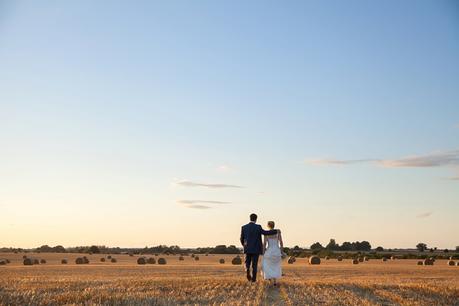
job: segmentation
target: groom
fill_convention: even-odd
[[[258,261],[259,255],[263,254],[263,246],[262,242],[261,235],[273,235],[277,234],[277,230],[273,230],[267,231],[263,230],[261,226],[256,223],[257,219],[257,215],[253,213],[250,216],[250,223],[243,226],[242,225],[240,241],[243,246],[245,257],[245,262],[247,277],[248,281],[256,282]],[[252,267],[252,275],[250,272],[250,267]]]

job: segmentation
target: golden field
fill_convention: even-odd
[[[459,266],[447,266],[446,260],[438,260],[434,266],[416,266],[416,260],[399,260],[384,262],[373,260],[352,266],[350,259],[339,262],[335,259],[323,260],[321,265],[309,265],[306,259],[299,259],[292,265],[284,264],[284,276],[279,287],[271,287],[260,278],[256,284],[246,282],[242,266],[231,265],[232,255],[200,255],[199,262],[186,255],[184,261],[179,261],[177,256],[158,256],[167,258],[168,265],[137,265],[136,261],[139,256],[111,255],[117,259],[117,263],[100,262],[101,255],[85,255],[91,260],[89,265],[76,265],[74,260],[82,254],[38,254],[28,253],[27,256],[47,260],[46,264],[27,266],[22,265],[22,254],[0,253],[0,258],[7,258],[12,262],[5,266],[0,266],[0,305],[51,305],[74,304],[131,305],[200,305],[204,304],[219,305],[403,305],[459,305]],[[60,263],[64,257],[70,262],[66,266]],[[219,258],[225,258],[226,264],[218,264]]]

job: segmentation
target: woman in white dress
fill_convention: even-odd
[[[264,251],[262,265],[262,273],[265,280],[269,280],[270,282],[274,282],[274,286],[277,285],[276,281],[281,278],[282,274],[281,264],[282,262],[282,255],[283,243],[280,229],[277,229],[277,234],[268,236],[264,236]],[[269,221],[267,225],[270,230],[274,229],[275,225],[274,221]]]

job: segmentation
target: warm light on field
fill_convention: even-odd
[[[111,304],[154,304],[165,305],[188,304],[214,304],[237,305],[257,304],[266,305],[368,305],[372,304],[395,305],[454,305],[459,299],[459,267],[447,266],[447,260],[437,260],[434,266],[417,266],[417,260],[399,260],[383,262],[379,260],[371,260],[354,266],[348,258],[339,263],[336,259],[322,260],[321,265],[309,265],[306,258],[298,258],[295,263],[290,265],[284,260],[284,277],[279,288],[270,287],[262,281],[252,284],[245,280],[242,273],[243,267],[229,264],[234,255],[200,255],[200,260],[196,261],[190,256],[184,256],[184,260],[180,261],[178,256],[156,256],[167,258],[168,265],[137,265],[138,256],[112,255],[118,262],[101,262],[100,258],[107,255],[86,255],[90,261],[90,265],[75,265],[75,259],[83,254],[38,254],[28,253],[27,256],[47,260],[46,264],[31,266],[22,266],[22,254],[1,254],[12,262],[8,265],[0,267],[0,304],[4,305],[13,304],[17,305],[57,303],[62,304],[84,303]],[[64,257],[70,262],[65,265],[60,263]],[[221,258],[225,258],[226,264],[218,263]]]

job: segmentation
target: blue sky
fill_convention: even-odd
[[[274,219],[283,231],[287,245],[308,246],[314,242],[368,240],[375,246],[408,247],[422,241],[441,248],[458,246],[459,178],[459,6],[453,1],[386,1],[377,4],[366,1],[305,1],[275,2],[155,1],[116,2],[1,1],[0,6],[0,160],[0,217],[1,245],[15,246],[99,244],[133,246],[176,244],[183,246],[237,244],[239,231],[250,212],[258,212],[262,224]]]

